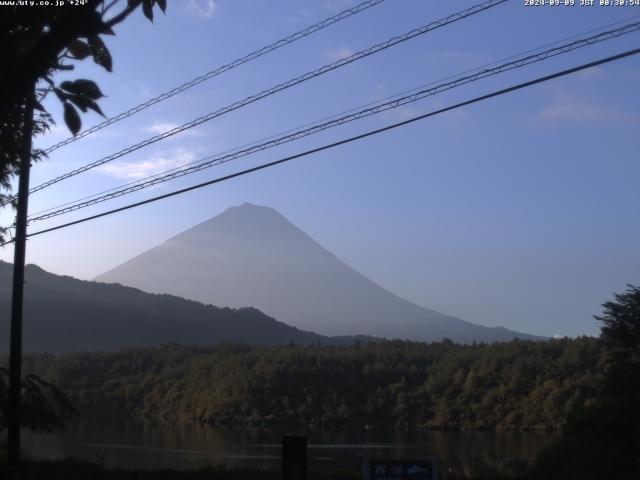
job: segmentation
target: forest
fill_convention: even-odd
[[[560,432],[523,478],[640,478],[640,389],[640,287],[631,286],[603,305],[603,315],[594,317],[601,323],[601,337],[461,345],[448,340],[428,344],[403,341],[356,342],[348,347],[317,344],[268,346],[229,344],[201,347],[174,344],[106,352],[26,355],[23,388],[25,417],[20,422],[28,429],[51,431],[78,421],[99,425],[109,422],[197,422],[229,428],[298,426],[304,429],[339,428],[550,431]],[[0,356],[0,433],[6,426],[7,356]],[[67,477],[75,467],[64,463],[56,464]],[[488,478],[498,478],[493,471]]]
[[[25,370],[58,386],[69,398],[83,419],[88,422],[196,421],[223,426],[271,427],[293,425],[308,428],[402,428],[472,430],[562,430],[571,412],[589,405],[595,399],[597,382],[604,364],[603,349],[594,338],[584,337],[540,342],[514,340],[507,343],[460,345],[447,340],[430,344],[395,341],[360,343],[350,346],[250,346],[231,344],[205,348],[174,345],[128,349],[112,353],[30,354],[25,359]]]

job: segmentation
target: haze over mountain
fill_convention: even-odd
[[[149,346],[172,343],[207,346],[225,342],[272,345],[293,343],[304,344],[341,344],[354,342],[355,338],[329,338],[296,329],[273,319],[253,308],[240,309],[220,308],[168,295],[153,295],[134,288],[79,280],[70,277],[51,274],[34,265],[26,265],[26,280],[24,318],[24,347],[26,351],[55,353],[73,351],[100,350],[113,350],[126,347]],[[3,338],[8,339],[12,275],[12,264],[0,261],[0,331]],[[8,348],[8,340],[0,341],[0,351]]]
[[[231,208],[211,219],[189,229],[96,278],[99,282],[115,282],[155,293],[168,293],[214,305],[236,307],[253,306],[287,324],[326,335],[345,335],[364,334],[379,337],[431,341],[449,338],[459,342],[511,340],[515,337],[528,339],[541,338],[512,331],[502,327],[491,328],[477,325],[419,306],[396,296],[357,272],[327,250],[273,209],[245,203],[241,206]]]

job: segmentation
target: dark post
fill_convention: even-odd
[[[307,476],[307,438],[300,436],[282,436],[282,480],[306,480]]]
[[[9,363],[10,379],[8,405],[8,458],[10,477],[17,480],[20,460],[20,407],[21,383],[23,294],[26,241],[29,181],[31,158],[33,119],[33,89],[25,102],[22,138],[23,142],[20,158],[19,181],[14,252],[10,345],[10,359]]]

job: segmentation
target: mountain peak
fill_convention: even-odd
[[[230,208],[242,208],[246,209],[259,208],[267,208],[271,209],[269,207],[258,205],[253,204],[249,202],[244,202],[244,203],[238,206],[232,207]]]
[[[238,206],[232,206],[221,213],[171,238],[168,242],[176,242],[206,248],[210,251],[223,251],[232,244],[239,248],[249,248],[249,244],[259,239],[263,243],[274,243],[274,248],[303,233],[282,215],[270,207],[254,205],[248,202]]]
[[[209,220],[212,220],[223,215],[253,215],[257,216],[262,215],[275,215],[279,217],[284,218],[284,217],[271,207],[257,205],[247,202],[240,205],[230,207],[217,216]]]

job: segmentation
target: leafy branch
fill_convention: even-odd
[[[43,380],[35,375],[28,375],[22,382],[21,388],[22,404],[20,425],[32,431],[49,432],[66,428],[67,422],[80,415],[66,395],[56,386]],[[5,368],[0,367],[0,432],[7,428],[8,387],[9,371]]]
[[[103,37],[115,34],[114,28],[140,7],[146,18],[153,22],[155,6],[165,13],[167,5],[166,0],[88,0],[84,6],[76,8],[60,8],[53,6],[41,6],[37,8],[24,8],[19,5],[3,7],[0,19],[0,190],[11,190],[11,179],[19,172],[20,154],[27,139],[24,129],[25,113],[35,109],[33,131],[28,134],[32,136],[46,132],[54,123],[53,118],[42,105],[44,98],[53,91],[62,104],[64,121],[74,136],[82,129],[81,113],[86,113],[90,110],[104,116],[98,100],[105,96],[92,80],[80,79],[55,84],[54,77],[57,72],[74,70],[74,62],[92,58],[95,63],[111,73],[113,66],[113,59]],[[0,193],[0,203],[4,205],[13,204],[14,200],[11,196]],[[33,152],[32,161],[36,161],[44,157],[44,152]],[[7,232],[0,228],[0,242]],[[36,92],[35,103],[31,100]]]

